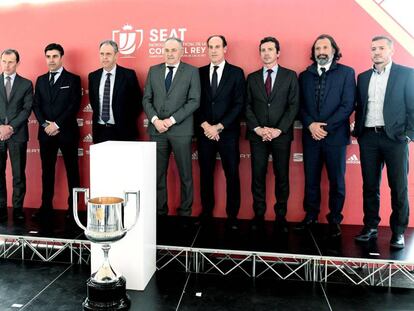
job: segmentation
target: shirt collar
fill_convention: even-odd
[[[373,68],[372,66],[374,72],[378,74],[388,73],[390,70],[392,65],[392,61],[390,61],[384,68],[382,72],[379,72],[375,67],[375,65],[373,65]]]
[[[180,64],[180,62],[174,65],[172,65],[165,63],[166,70],[167,69],[169,68],[167,67],[174,67],[173,70],[178,68],[178,67]]]
[[[103,68],[103,73],[105,76],[108,72],[109,74],[110,72],[111,76],[114,76],[116,72],[116,67],[117,67],[115,63],[115,66],[109,71],[108,71],[104,69]]]
[[[215,65],[212,63],[210,63],[210,70],[213,70],[214,66],[218,66],[218,70],[219,68],[220,70],[224,68],[225,62],[225,60],[223,60],[220,64],[216,65]]]
[[[63,66],[62,66],[57,70],[52,72],[59,74],[61,74],[63,70]],[[50,71],[49,73],[51,73]]]
[[[5,80],[8,75],[11,79],[11,81],[15,81],[14,80],[16,76],[16,72],[11,75],[4,74],[4,78]]]
[[[278,69],[278,64],[275,65],[275,66],[271,68],[263,67],[263,73],[264,75],[268,73],[267,72],[268,69],[272,69],[274,74],[275,73],[276,73]]]
[[[329,70],[332,64],[332,59],[330,62],[322,66],[318,64],[317,65],[317,69],[319,73],[321,70],[321,68],[325,68],[327,72]]]

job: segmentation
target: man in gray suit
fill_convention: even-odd
[[[19,54],[16,50],[8,49],[1,53],[1,61],[2,73],[0,76],[0,221],[7,221],[7,198],[6,179],[5,175],[7,156],[8,150],[12,167],[13,183],[13,193],[12,197],[13,213],[13,217],[15,221],[24,221],[23,205],[26,189],[25,167],[26,165],[26,153],[28,137],[28,132],[27,121],[31,111],[33,96],[33,87],[31,81],[19,76],[16,71],[20,59]]]
[[[168,202],[166,177],[171,150],[173,152],[181,180],[181,203],[178,209],[178,216],[191,216],[193,197],[192,162],[191,151],[191,144],[193,133],[193,113],[199,107],[200,95],[200,82],[198,69],[180,61],[184,53],[182,41],[176,38],[168,38],[164,44],[164,52],[165,62],[151,67],[148,74],[143,97],[143,107],[149,121],[148,131],[151,141],[157,142],[157,215],[163,216],[168,214]]]

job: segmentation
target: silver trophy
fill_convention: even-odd
[[[117,197],[103,197],[89,198],[89,189],[85,188],[73,188],[73,208],[74,218],[78,226],[83,229],[87,238],[92,242],[101,244],[104,255],[104,261],[98,270],[92,274],[87,283],[88,291],[88,295],[83,304],[85,310],[99,310],[107,308],[113,308],[110,310],[129,310],[130,302],[126,292],[126,282],[125,278],[115,272],[110,264],[108,254],[111,247],[110,244],[123,238],[136,224],[139,216],[140,208],[140,195],[139,191],[124,191],[124,199]],[[134,222],[128,227],[125,226],[124,217],[124,210],[128,204],[130,194],[136,196],[136,209]],[[78,215],[78,193],[84,193],[85,204],[87,208],[87,226],[85,227],[80,221]]]

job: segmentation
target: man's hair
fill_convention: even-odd
[[[19,63],[20,59],[20,56],[17,50],[13,49],[6,49],[1,53],[0,57],[2,57],[4,55],[10,55],[14,54],[16,58],[16,63]]]
[[[316,62],[316,59],[314,53],[314,48],[317,41],[323,39],[328,39],[330,42],[333,49],[335,50],[333,59],[336,61],[340,59],[342,56],[339,46],[338,46],[333,37],[327,34],[322,34],[316,38],[312,46],[311,51],[311,57],[310,59],[315,62]]]
[[[166,43],[170,41],[175,41],[179,43],[180,47],[181,50],[183,47],[183,41],[181,39],[174,37],[171,37],[167,38],[164,42],[164,47]]]
[[[273,42],[275,45],[275,47],[278,54],[280,51],[280,44],[278,40],[274,37],[269,37],[271,36],[267,37],[266,37],[261,40],[259,46],[259,53],[261,49],[261,46],[265,43],[269,42]]]
[[[223,48],[227,46],[227,42],[224,36],[222,35],[212,35],[209,37],[208,38],[206,42],[208,47],[208,44],[209,42],[212,38],[217,37],[221,39],[223,44]]]
[[[385,35],[377,35],[379,36],[375,36],[372,38],[372,42],[382,40],[386,40],[389,47],[393,47],[393,40],[389,37]]]
[[[63,47],[59,44],[55,43],[51,43],[49,44],[45,47],[44,51],[45,55],[47,51],[55,50],[59,51],[61,57],[62,56],[64,55],[64,51]]]
[[[119,49],[118,50],[118,46],[116,42],[112,40],[105,40],[101,42],[99,46],[99,50],[103,45],[111,45],[113,48],[115,53],[118,53]]]

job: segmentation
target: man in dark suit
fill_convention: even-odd
[[[280,45],[278,39],[271,37],[267,37],[261,40],[259,47],[260,56],[263,63],[263,68],[250,74],[247,79],[247,99],[246,103],[247,137],[250,142],[251,154],[253,206],[255,214],[252,224],[252,229],[259,229],[263,227],[266,208],[266,178],[269,154],[272,154],[273,171],[275,178],[275,192],[276,202],[274,206],[276,217],[275,222],[276,228],[283,233],[287,232],[286,216],[289,193],[289,164],[291,143],[293,139],[293,123],[299,108],[299,88],[296,73],[279,65],[278,60],[280,53]]]
[[[167,170],[171,151],[173,152],[181,180],[181,203],[178,209],[178,216],[191,216],[192,210],[193,194],[192,161],[191,142],[193,134],[193,113],[199,107],[200,95],[200,82],[198,69],[181,61],[184,52],[182,41],[176,38],[170,38],[165,41],[163,51],[166,62],[150,67],[144,91],[143,106],[149,121],[148,130],[151,141],[155,141],[157,146],[157,215],[162,216],[168,214],[167,178]]]
[[[342,213],[345,197],[345,181],[346,147],[350,142],[350,126],[349,117],[354,110],[355,94],[355,74],[352,68],[337,63],[341,56],[340,49],[332,37],[324,34],[319,36],[312,45],[311,57],[313,64],[300,74],[299,79],[301,94],[301,104],[300,113],[303,125],[303,131],[302,135],[305,177],[305,190],[304,207],[306,214],[305,219],[295,228],[304,229],[318,222],[320,207],[321,195],[320,190],[321,174],[324,163],[327,170],[329,182],[329,206],[330,212],[327,216],[329,224],[329,236],[333,238],[341,235],[340,224],[343,218]]]
[[[1,61],[2,73],[0,76],[0,221],[7,221],[7,199],[6,178],[5,174],[7,158],[7,152],[9,153],[11,165],[12,165],[13,185],[12,206],[13,204],[13,217],[15,221],[24,221],[23,206],[26,189],[26,179],[25,175],[27,144],[28,138],[28,118],[31,112],[33,97],[33,87],[31,81],[20,76],[16,72],[20,59],[19,53],[15,50],[11,49],[7,49],[1,53]]]
[[[141,103],[141,92],[135,71],[117,65],[118,49],[117,43],[111,40],[105,40],[100,45],[100,60],[103,67],[89,74],[88,78],[89,84],[89,97],[93,112],[93,139],[94,143],[104,142],[108,140],[127,141],[133,141],[137,139],[137,118],[142,108]]]
[[[380,189],[382,169],[385,163],[387,169],[388,183],[391,190],[391,209],[390,226],[393,234],[389,245],[394,248],[405,248],[404,232],[407,227],[409,219],[409,206],[407,190],[409,142],[414,139],[414,70],[392,62],[392,57],[394,50],[393,41],[387,36],[377,36],[372,39],[371,48],[371,56],[373,63],[373,67],[358,76],[357,101],[354,134],[358,139],[359,144],[363,182],[363,195],[364,227],[362,231],[355,239],[362,242],[377,238],[377,228],[381,220],[379,216],[380,200]]]
[[[239,147],[240,125],[240,115],[244,107],[245,80],[243,70],[225,61],[225,54],[227,50],[227,43],[225,37],[220,35],[212,35],[207,41],[208,55],[212,63],[199,69],[201,84],[201,95],[200,106],[196,114],[196,127],[198,146],[198,154],[200,169],[200,181],[202,212],[200,216],[202,221],[211,219],[215,203],[214,190],[214,170],[216,162],[216,154],[219,152],[226,179],[226,211],[228,216],[227,223],[229,228],[237,229],[237,216],[240,206],[240,187],[239,170],[240,154]]]
[[[42,167],[42,203],[39,212],[33,214],[33,217],[45,216],[50,215],[53,210],[53,204],[55,177],[55,169],[58,151],[60,148],[62,154],[66,170],[69,196],[67,217],[72,216],[72,191],[74,187],[79,187],[80,181],[78,159],[79,130],[77,122],[77,114],[80,108],[81,94],[81,82],[80,77],[69,72],[63,68],[63,64],[64,48],[59,44],[51,43],[44,49],[46,62],[49,71],[46,74],[39,76],[36,82],[33,109],[39,124],[38,137],[39,142]]]

